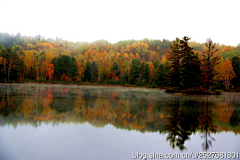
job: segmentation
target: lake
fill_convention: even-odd
[[[68,160],[73,159],[113,160],[142,159],[159,159],[162,157],[171,159],[177,156],[193,156],[190,158],[201,159],[208,158],[206,154],[214,159],[227,159],[231,158],[240,159],[240,93],[225,92],[221,95],[203,95],[199,96],[175,94],[166,94],[164,90],[156,89],[152,89],[116,87],[101,87],[91,86],[69,85],[27,84],[2,84],[0,86],[0,160],[22,159],[26,160],[31,159],[37,160],[64,159]]]

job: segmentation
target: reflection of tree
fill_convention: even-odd
[[[178,101],[170,102],[166,107],[170,109],[167,111],[170,116],[170,117],[165,119],[167,119],[167,124],[165,127],[167,133],[168,133],[167,137],[167,141],[170,141],[171,148],[175,148],[176,146],[181,150],[187,149],[184,145],[185,141],[190,139],[190,135],[194,132],[195,132],[198,126],[197,120],[198,114],[196,111],[197,110],[199,106],[197,102],[193,101],[184,101],[183,106],[184,104],[184,107],[180,109],[180,100],[176,100]]]
[[[68,93],[65,93],[65,91],[63,95],[62,90],[60,94],[59,92],[52,94],[52,88],[49,88],[47,92],[46,92],[47,94],[48,102],[50,106],[50,108],[54,110],[58,113],[62,113],[71,112],[76,104],[76,96],[74,94],[70,93],[66,94]],[[71,90],[69,89],[62,89],[65,90]],[[53,99],[55,100],[50,100]]]
[[[169,104],[169,106],[167,107],[171,108],[167,111],[170,113],[170,117],[165,119],[167,119],[167,125],[165,126],[166,130],[167,134],[168,133],[167,137],[167,141],[170,141],[170,144],[172,148],[175,148],[175,146],[179,146],[180,144],[179,145],[180,128],[179,124],[181,117],[180,118],[179,108],[180,106],[179,101],[174,101],[173,103]],[[184,148],[182,145],[181,148],[184,149]]]
[[[236,127],[240,125],[240,106],[239,101],[238,99],[234,99],[231,104],[232,104],[233,107],[234,105],[234,110],[232,112],[229,122],[231,127]]]
[[[218,106],[211,110],[206,108],[206,103],[201,107],[201,102],[194,100],[188,100],[183,96],[179,99],[173,99],[179,96],[161,95],[153,90],[149,91],[137,90],[121,90],[119,91],[114,88],[91,88],[67,86],[41,85],[16,85],[15,87],[10,85],[0,89],[0,120],[14,125],[30,123],[36,126],[41,123],[53,122],[55,124],[67,122],[80,123],[88,122],[96,127],[102,127],[107,124],[111,124],[117,128],[129,130],[136,130],[142,132],[152,132],[167,133],[167,140],[171,146],[182,150],[186,149],[185,142],[190,139],[190,135],[198,131],[199,125],[207,140],[211,140],[208,133],[212,133],[210,125],[214,123],[208,118],[213,118],[212,113],[219,115],[218,119],[225,119],[224,123],[230,123],[230,125],[225,125],[222,130],[230,130],[234,128],[232,126],[237,126],[239,121],[240,115],[238,108],[232,107],[226,100],[226,106],[222,107],[222,104],[218,102]],[[215,117],[214,121],[218,126],[220,122]],[[234,127],[236,133],[239,127]],[[220,102],[224,101],[221,98]],[[228,112],[224,113],[225,109]],[[207,130],[207,134],[204,133]],[[237,107],[238,102],[235,106]]]
[[[217,131],[217,126],[213,124],[213,119],[212,121],[213,113],[211,107],[209,107],[209,103],[207,98],[207,102],[205,106],[203,102],[202,101],[201,114],[199,117],[199,122],[200,128],[203,133],[201,136],[204,140],[203,144],[202,142],[202,147],[204,151],[206,151],[208,150],[211,145],[212,147],[212,141],[216,141],[215,140],[211,135],[211,133],[216,133]]]
[[[230,119],[230,125],[233,127],[235,127],[239,125],[240,123],[240,117],[239,119],[240,115],[240,110],[236,110],[238,109],[236,107],[235,110],[234,110]]]
[[[86,106],[93,108],[97,99],[97,94],[96,90],[85,89],[84,91],[83,89],[83,96],[82,97],[85,101],[86,102]]]
[[[0,90],[1,91],[0,94],[0,101],[1,99],[0,106],[0,114],[4,116],[5,117],[9,116],[10,114],[14,114],[17,110],[18,109],[17,106],[22,103],[21,102],[17,102],[13,97],[12,99],[13,94],[11,92],[13,89],[14,88],[8,85],[7,86],[1,87]]]
[[[190,140],[190,135],[194,132],[195,132],[198,126],[198,119],[199,111],[198,113],[199,107],[199,103],[195,101],[191,100],[187,101],[184,101],[180,116],[181,117],[180,122],[180,130],[179,143],[179,147],[181,150],[185,148],[184,144],[186,140]]]
[[[74,107],[75,103],[70,99],[59,99],[57,98],[50,106],[50,108],[54,110],[58,113],[64,113],[72,111]]]

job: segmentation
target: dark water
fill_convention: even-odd
[[[11,159],[94,159],[98,160],[117,159],[121,160],[134,159],[158,159],[162,155],[171,157],[186,154],[192,155],[192,159],[198,154],[199,157],[194,159],[205,159],[204,151],[213,159],[228,159],[227,156],[232,158],[239,159],[240,145],[240,93],[224,93],[219,96],[189,96],[173,94],[166,94],[163,90],[153,89],[119,88],[121,87],[101,87],[66,85],[8,84],[0,84],[0,160]]]

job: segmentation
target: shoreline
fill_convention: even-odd
[[[93,84],[88,82],[78,83],[65,83],[67,82],[63,83],[49,82],[40,82],[34,81],[18,82],[14,82],[10,81],[12,82],[0,82],[0,84],[30,84],[28,83],[33,84],[44,84],[59,85],[72,85],[87,86],[97,86],[112,87],[119,87],[132,88],[153,89],[166,89],[165,87],[149,88],[151,87],[143,86],[127,85],[121,85],[105,84]]]
[[[96,86],[113,87],[117,87],[132,88],[149,89],[158,89],[165,90],[165,94],[166,93],[171,94],[171,93],[178,94],[195,95],[217,95],[215,94],[209,94],[211,93],[203,94],[204,93],[198,94],[192,94],[176,91],[171,92],[167,92],[166,90],[170,88],[165,87],[161,87],[153,88],[147,86],[143,86],[127,85],[123,85],[107,84],[100,84],[85,82],[80,83],[66,82],[46,82],[30,81],[20,81],[22,82],[16,81],[10,81],[8,82],[0,82],[0,84],[43,84],[60,85],[71,85],[88,86]],[[234,90],[231,90],[227,91],[221,91],[224,92],[240,92],[240,91]]]

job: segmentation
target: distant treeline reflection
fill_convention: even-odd
[[[177,147],[181,150],[185,149],[184,143],[188,140],[193,133],[200,132],[200,135],[203,140],[202,146],[203,150],[207,150],[215,140],[212,134],[223,131],[230,131],[240,135],[240,102],[237,97],[227,93],[222,96],[205,96],[199,97],[191,96],[173,95],[165,94],[162,90],[134,89],[123,89],[119,87],[86,87],[55,85],[5,85],[0,85],[0,126],[10,125],[15,127],[19,124],[30,124],[37,127],[43,123],[50,123],[56,125],[59,123],[83,123],[88,122],[96,127],[102,127],[107,124],[111,124],[117,128],[129,130],[137,130],[141,132],[157,132],[167,135],[166,139],[173,148]]]

